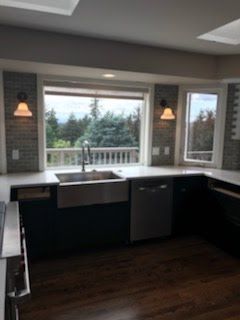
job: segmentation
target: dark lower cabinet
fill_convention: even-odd
[[[240,256],[240,188],[236,188],[236,187],[229,184],[220,184],[216,183],[216,185],[210,188],[209,192],[211,195],[211,212],[208,216],[208,222],[205,227],[204,232],[206,237],[220,247],[234,255]]]
[[[62,209],[57,208],[57,196],[56,187],[47,189],[47,193],[44,188],[27,188],[12,190],[11,199],[19,201],[20,211],[25,230],[28,253],[30,260],[62,254],[67,254],[74,251],[78,252],[87,248],[93,248],[111,244],[119,244],[129,242],[129,204],[126,202],[78,207]]]
[[[120,203],[86,206],[62,209],[58,209],[56,215],[54,227],[55,240],[56,244],[56,251],[59,253],[67,252],[102,246],[110,244],[115,244],[126,243],[129,239],[129,207],[127,202]]]
[[[207,178],[202,176],[190,176],[186,177],[178,177],[174,178],[173,185],[173,235],[185,235],[192,234],[201,233],[204,222],[203,214],[207,209],[209,202],[209,198],[207,190]]]
[[[53,232],[55,220],[55,212],[56,210],[53,206],[49,201],[40,200],[38,201],[30,201],[20,202],[20,210],[23,221],[25,232],[27,248],[28,255],[32,259],[49,256],[53,254],[54,248],[54,241],[55,241]]]
[[[40,186],[38,187],[16,188],[11,189],[11,201],[19,201],[19,208],[25,231],[27,250],[29,258],[34,259],[52,255],[54,248],[54,237],[53,230],[55,221],[56,205],[56,186]]]

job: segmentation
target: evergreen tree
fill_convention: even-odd
[[[61,129],[61,133],[60,136],[62,140],[69,141],[72,147],[73,146],[74,146],[76,140],[81,136],[82,132],[82,130],[76,117],[73,113],[71,113],[66,123],[62,125]]]
[[[85,140],[88,140],[92,147],[122,147],[137,146],[137,142],[132,135],[129,129],[125,118],[121,115],[115,115],[111,112],[107,112],[103,117],[91,121],[91,122],[84,136],[83,136],[76,142],[75,146],[80,147],[82,142]]]
[[[92,118],[93,119],[95,120],[99,118],[100,114],[100,110],[99,110],[100,108],[99,103],[99,99],[95,98],[93,98],[91,103],[90,106],[90,110],[91,108],[90,114]]]
[[[56,112],[52,109],[45,113],[46,125],[47,146],[47,148],[52,148],[54,144],[54,142],[58,139],[59,131],[59,126],[58,121],[56,116]]]
[[[213,147],[214,135],[214,130],[216,115],[212,110],[207,110],[205,111],[201,110],[198,116],[194,122],[190,125],[189,139],[188,144],[189,142],[189,146],[188,150],[193,151],[211,151]]]

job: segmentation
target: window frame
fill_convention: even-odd
[[[141,125],[140,138],[140,153],[139,162],[137,163],[102,165],[89,165],[88,168],[120,167],[128,166],[151,165],[151,157],[152,135],[152,126],[154,103],[154,84],[120,81],[111,81],[111,84],[108,80],[94,79],[89,79],[64,76],[42,75],[37,75],[38,99],[38,125],[39,147],[39,171],[49,170],[78,169],[81,167],[79,166],[51,167],[52,168],[47,167],[46,158],[46,141],[45,118],[44,91],[44,82],[49,81],[56,81],[77,82],[86,84],[107,85],[110,89],[112,85],[113,86],[119,86],[129,88],[129,87],[138,89],[147,89],[149,92],[144,94],[144,99],[145,103],[144,105]]]
[[[178,114],[176,136],[175,163],[176,165],[193,166],[197,166],[215,168],[222,168],[225,127],[226,110],[227,98],[227,84],[213,84],[211,85],[201,85],[181,86],[179,91],[178,110]],[[217,94],[218,98],[214,136],[213,154],[213,158],[211,162],[210,161],[185,159],[184,157],[186,145],[186,138],[187,126],[186,117],[188,109],[188,93]]]
[[[5,122],[4,97],[3,78],[3,73],[1,69],[0,72],[0,174],[3,174],[7,172],[6,150],[6,141]]]

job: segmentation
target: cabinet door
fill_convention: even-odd
[[[204,177],[182,177],[174,178],[173,193],[173,234],[178,235],[192,234],[198,232],[204,222],[202,219],[204,212],[204,208],[207,207],[208,198],[207,191],[207,179]]]
[[[55,210],[50,202],[41,200],[39,201],[32,201],[20,202],[20,212],[22,216],[25,229],[27,250],[30,259],[33,259],[51,255],[54,247],[53,226],[54,220]]]
[[[122,202],[120,203],[108,204],[88,206],[84,206],[71,208],[58,209],[55,220],[54,227],[54,231],[56,246],[56,250],[58,253],[77,252],[87,248],[103,246],[109,244],[117,244],[129,241],[129,206],[127,202]]]
[[[145,180],[133,181],[131,187],[131,241],[169,236],[171,234],[172,214],[172,179],[166,179],[156,180]]]
[[[207,237],[215,243],[224,249],[235,255],[240,256],[240,196],[240,190],[236,191],[231,191],[224,187],[225,188],[217,188],[210,191],[215,203],[214,209],[211,213],[211,218],[207,226]]]

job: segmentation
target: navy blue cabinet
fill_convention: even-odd
[[[207,238],[225,250],[235,255],[240,256],[240,188],[230,184],[215,181],[211,181],[209,191],[211,195],[212,206],[212,210],[208,216],[208,222],[205,231]]]
[[[204,223],[202,214],[206,210],[208,205],[207,182],[207,178],[203,176],[189,176],[187,177],[178,177],[174,178],[173,185],[173,235],[183,235],[201,233],[202,225]]]
[[[110,244],[117,244],[126,243],[129,239],[129,206],[127,202],[123,202],[121,203],[105,204],[62,209],[58,209],[55,217],[54,230],[56,245],[56,249],[57,253],[83,250],[84,249],[94,247],[94,248]]]
[[[57,196],[56,187],[48,188],[41,187],[39,188],[31,188],[13,189],[11,193],[11,200],[19,200],[20,211],[25,229],[26,235],[26,240],[29,258],[34,259],[73,252],[78,252],[87,248],[94,248],[111,244],[119,244],[129,242],[129,225],[130,221],[129,212],[129,202],[85,206],[61,209],[57,208]]]

